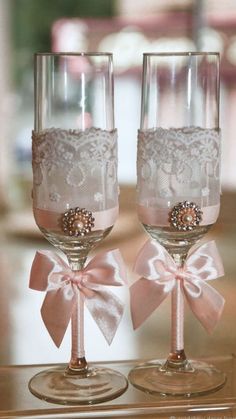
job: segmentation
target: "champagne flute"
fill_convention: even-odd
[[[220,141],[219,118],[219,53],[190,52],[188,53],[156,53],[144,54],[143,66],[141,124],[138,136],[137,178],[138,211],[139,219],[152,239],[164,247],[174,262],[169,261],[173,269],[173,262],[179,268],[180,276],[175,278],[175,284],[172,290],[172,317],[170,354],[165,362],[154,361],[137,367],[130,372],[129,377],[132,384],[142,390],[152,393],[179,395],[204,394],[222,388],[226,379],[224,373],[202,362],[187,360],[184,350],[183,324],[184,320],[183,281],[186,259],[191,248],[207,233],[218,217],[220,202]],[[168,293],[166,289],[162,288],[163,295]]]
[[[35,55],[35,125],[32,137],[33,143],[33,207],[35,220],[39,228],[50,243],[64,253],[76,278],[80,278],[79,274],[84,268],[88,253],[108,235],[118,215],[117,152],[117,132],[114,126],[112,53],[48,53]],[[127,387],[127,380],[121,373],[110,369],[88,365],[85,357],[84,342],[84,295],[80,291],[86,281],[76,282],[76,305],[71,318],[72,341],[71,358],[68,368],[58,367],[41,372],[31,379],[29,387],[33,394],[48,401],[65,404],[72,403],[92,404],[115,398],[124,392]],[[100,323],[103,315],[98,308],[95,316]],[[40,275],[35,267],[32,277]],[[54,313],[50,312],[49,321],[53,322]],[[103,276],[103,285],[107,283]],[[114,308],[110,307],[111,313]]]

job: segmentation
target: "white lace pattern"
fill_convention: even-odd
[[[113,206],[117,205],[117,130],[111,132],[95,128],[91,128],[84,131],[76,130],[67,130],[56,128],[50,128],[37,133],[33,131],[32,136],[32,156],[34,191],[34,205],[39,208],[43,208],[53,210],[64,209],[78,205],[97,211],[107,209]]]
[[[220,185],[220,134],[218,130],[210,129],[203,129],[199,127],[185,127],[178,129],[165,129],[160,128],[143,131],[139,131],[138,136],[138,151],[137,162],[138,184],[138,195],[139,203],[148,206],[159,206],[164,207],[178,201],[194,199],[202,206],[213,205],[219,203]]]

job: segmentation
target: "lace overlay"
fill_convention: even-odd
[[[84,131],[76,130],[65,130],[57,128],[50,128],[37,133],[33,131],[32,136],[32,158],[34,191],[33,189],[34,206],[39,208],[51,210],[60,211],[76,206],[84,207],[92,211],[106,210],[117,205],[118,188],[117,179],[117,130],[111,132],[95,128],[91,128]]]
[[[211,129],[204,129],[197,127],[184,127],[180,129],[166,129],[160,128],[143,131],[139,131],[138,136],[138,155],[137,162],[138,184],[138,198],[139,204],[150,206],[165,207],[175,205],[178,201],[193,200],[201,206],[205,206],[214,205],[219,203],[220,190],[220,136],[219,131]]]

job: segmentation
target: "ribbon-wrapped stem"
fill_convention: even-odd
[[[187,360],[184,349],[184,297],[182,292],[180,280],[176,282],[171,294],[171,339],[170,352],[166,362],[163,369],[168,370],[168,369],[182,371],[190,368],[189,362]],[[188,253],[174,253],[170,252],[170,253],[178,268],[182,268],[184,264]]]
[[[80,291],[77,295],[77,299],[74,310],[72,314],[71,321],[71,358],[67,369],[67,373],[71,374],[79,372],[83,374],[87,370],[88,366],[85,356],[84,337],[84,300],[83,296]],[[69,264],[72,271],[77,271],[82,270],[84,266],[86,261],[86,257],[79,259],[75,260],[68,257]]]

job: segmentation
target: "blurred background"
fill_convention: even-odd
[[[136,157],[136,134],[139,127],[142,53],[150,51],[218,51],[221,55],[221,124],[223,141],[222,150],[222,201],[220,218],[207,237],[216,239],[224,262],[226,274],[224,278],[214,282],[214,286],[223,294],[227,302],[223,317],[214,334],[209,338],[186,306],[186,354],[194,357],[232,354],[236,349],[236,330],[231,328],[235,317],[236,267],[235,261],[236,241],[236,80],[236,0],[131,0],[0,0],[0,212],[1,216],[0,259],[0,364],[23,364],[67,361],[70,356],[70,333],[69,329],[59,351],[53,344],[40,318],[40,307],[44,298],[43,294],[28,289],[29,272],[36,249],[51,248],[36,227],[31,210],[31,133],[34,124],[33,105],[33,56],[34,52],[65,51],[100,51],[113,52],[115,73],[115,117],[119,135],[119,179],[121,188],[120,203],[120,217],[112,232],[98,250],[119,247],[128,266],[130,285],[135,278],[131,269],[137,252],[147,238],[137,219],[135,209]],[[104,360],[165,357],[169,350],[170,312],[170,299],[166,300],[137,332],[132,331],[128,302],[128,292],[124,290],[123,297],[127,304],[125,315],[114,341],[109,348],[91,318],[86,314],[86,349],[88,360]]]

